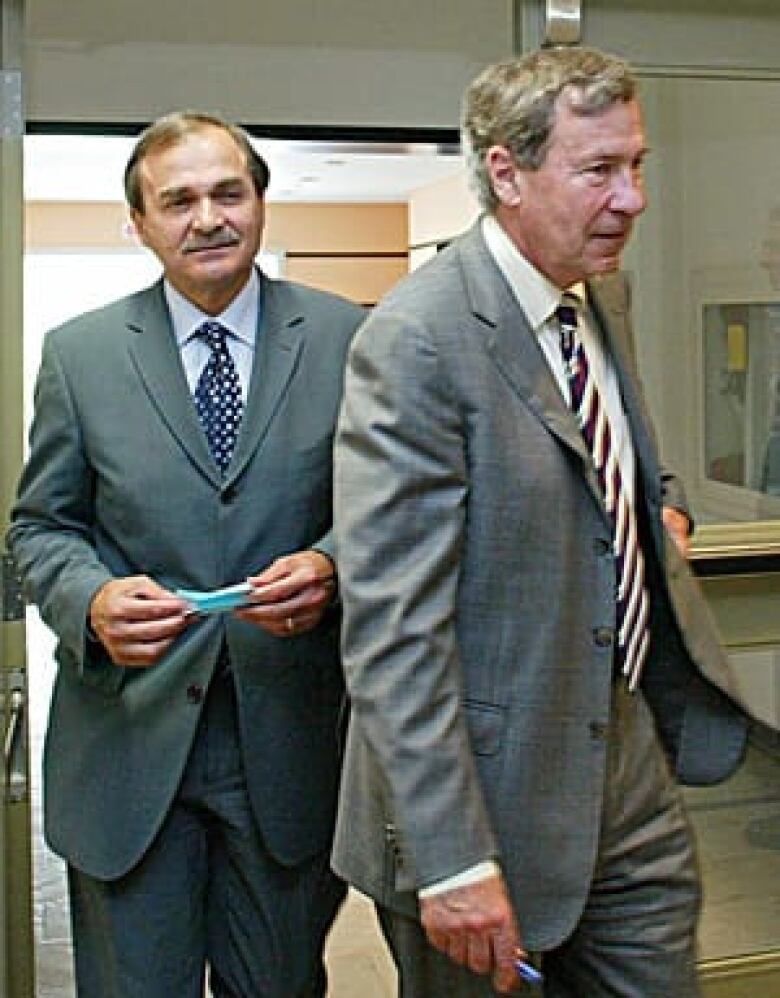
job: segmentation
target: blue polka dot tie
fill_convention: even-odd
[[[226,343],[226,329],[217,322],[205,322],[196,334],[203,339],[211,349],[211,355],[201,374],[195,389],[194,397],[198,413],[208,441],[211,452],[223,476],[231,460],[243,411],[243,405],[237,369]]]
[[[649,599],[645,582],[644,558],[639,540],[635,513],[623,484],[616,452],[613,447],[610,425],[594,379],[590,373],[588,358],[579,335],[576,299],[567,294],[556,312],[561,332],[561,348],[569,382],[571,406],[578,420],[581,432],[591,452],[612,528],[616,575],[617,661],[632,691],[638,685],[649,642]]]

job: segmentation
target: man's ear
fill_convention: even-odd
[[[135,209],[131,209],[128,213],[128,216],[125,225],[125,232],[130,238],[134,237],[141,245],[146,245],[144,236],[143,215]]]
[[[500,203],[510,207],[516,205],[520,202],[523,193],[522,174],[519,170],[509,149],[499,144],[488,148],[485,158],[486,167],[494,193]]]

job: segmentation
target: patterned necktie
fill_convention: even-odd
[[[616,619],[618,637],[617,644],[617,661],[632,691],[637,687],[649,641],[648,615],[649,600],[644,581],[644,560],[638,536],[635,512],[624,489],[616,451],[611,446],[610,425],[594,379],[590,374],[588,360],[579,335],[577,320],[576,298],[567,295],[555,313],[560,324],[561,346],[571,393],[571,406],[578,420],[581,432],[591,452],[613,531],[613,549],[616,565],[617,592]]]
[[[243,405],[237,369],[226,343],[226,329],[217,322],[205,322],[196,333],[210,346],[211,355],[201,374],[195,389],[194,397],[198,414],[205,432],[211,452],[223,476],[231,460],[243,411]]]

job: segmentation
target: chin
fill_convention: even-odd
[[[595,261],[590,271],[591,274],[598,274],[614,272],[620,268],[620,257],[616,255],[608,257]]]

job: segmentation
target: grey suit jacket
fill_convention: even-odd
[[[352,343],[335,452],[335,524],[344,615],[343,660],[353,705],[334,854],[336,871],[385,904],[413,912],[415,891],[493,855],[499,858],[520,915],[524,939],[530,948],[548,948],[566,937],[580,916],[591,878],[599,833],[612,679],[615,577],[608,518],[586,446],[518,304],[492,259],[477,227],[399,285],[374,311]],[[667,747],[682,777],[702,783],[722,778],[736,766],[744,746],[744,720],[726,695],[733,693],[731,675],[694,579],[661,525],[662,504],[684,505],[680,484],[661,467],[632,360],[624,285],[608,278],[589,289],[617,369],[636,451],[649,560],[653,563],[654,642],[645,678]]]
[[[344,300],[295,285],[262,278],[262,310],[250,390],[233,461],[222,481],[199,423],[172,332],[160,284],[68,323],[47,335],[38,382],[29,461],[23,473],[8,539],[33,600],[58,637],[57,671],[45,751],[45,828],[51,847],[89,875],[110,879],[125,873],[140,858],[163,821],[179,783],[217,657],[226,641],[237,685],[240,725],[251,801],[267,845],[280,862],[293,864],[328,846],[332,830],[339,765],[337,723],[344,693],[338,654],[338,614],[330,611],[317,629],[283,641],[229,615],[204,618],[188,629],[154,668],[117,667],[86,633],[87,608],[96,590],[110,578],[145,573],[169,588],[211,589],[242,580],[283,554],[315,546],[331,552],[331,452],[347,345],[364,311]]]

